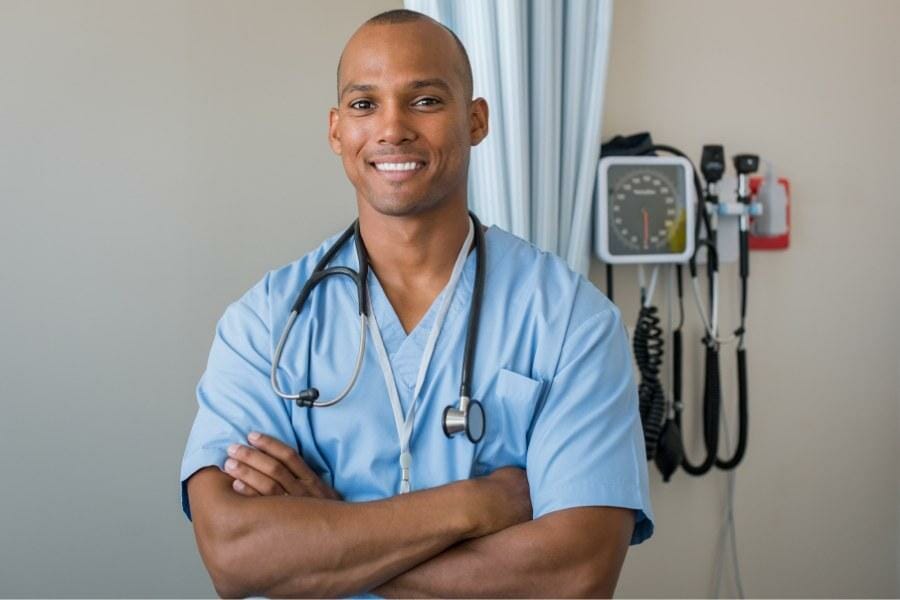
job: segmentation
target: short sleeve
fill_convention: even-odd
[[[267,276],[238,301],[228,307],[217,325],[206,369],[196,388],[198,408],[187,442],[180,470],[182,508],[189,521],[191,516],[186,480],[199,469],[208,466],[224,467],[228,446],[233,443],[247,444],[247,435],[252,431],[260,431],[277,438],[296,449],[296,440],[291,423],[289,408],[272,390],[269,383],[271,363],[271,335],[268,315]]]
[[[527,467],[535,518],[562,509],[585,506],[614,506],[634,509],[636,523],[630,544],[638,544],[653,534],[653,516],[650,503],[647,464],[628,339],[617,307],[609,305],[586,319],[565,337],[562,348],[559,365],[534,426],[527,453]]]

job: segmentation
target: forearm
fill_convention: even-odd
[[[351,503],[313,498],[279,497],[237,498],[229,504],[227,519],[231,521],[227,537],[218,542],[217,561],[219,575],[225,595],[308,596],[324,597],[350,595],[371,589],[441,552],[454,544],[475,534],[475,525],[465,509],[470,488],[463,482],[374,502]]]
[[[377,594],[389,598],[460,597],[497,597],[566,596],[565,589],[570,582],[568,572],[571,565],[547,563],[541,560],[543,549],[539,539],[531,533],[536,526],[536,521],[519,525],[491,535],[461,543],[406,572],[373,591]]]
[[[374,590],[377,595],[393,598],[449,597],[612,597],[625,555],[630,528],[622,532],[613,530],[599,539],[594,537],[597,529],[580,527],[577,521],[583,509],[556,512],[541,519],[520,524],[490,535],[463,542],[406,572]]]

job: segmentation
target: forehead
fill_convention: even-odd
[[[350,83],[389,87],[410,81],[437,78],[445,79],[452,87],[462,87],[461,57],[453,39],[441,26],[424,21],[408,23],[364,26],[358,30],[346,45],[341,61],[339,89]]]

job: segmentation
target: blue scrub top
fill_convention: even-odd
[[[487,229],[485,285],[472,378],[473,398],[481,401],[487,414],[484,439],[474,445],[462,434],[448,440],[440,426],[444,407],[457,404],[468,313],[474,285],[476,253],[470,253],[453,296],[421,392],[411,440],[411,486],[413,491],[486,474],[505,465],[526,468],[535,518],[562,509],[585,506],[614,506],[635,509],[636,523],[631,542],[636,545],[651,536],[653,528],[645,450],[628,339],[618,309],[589,282],[558,258],[496,227]],[[197,387],[198,409],[181,464],[182,508],[190,520],[190,509],[185,482],[198,469],[213,465],[223,469],[230,443],[248,444],[246,435],[255,430],[277,438],[300,452],[305,462],[349,502],[383,499],[399,493],[399,441],[383,374],[370,335],[361,372],[354,390],[336,406],[308,409],[278,398],[269,385],[272,355],[297,295],[316,263],[339,236],[335,235],[302,259],[271,272],[226,310],[217,326],[206,370]],[[348,277],[329,277],[315,288],[294,325],[283,353],[278,376],[281,388],[289,393],[316,386],[325,400],[337,396],[351,377],[358,349],[359,329],[356,286]],[[427,338],[446,290],[439,295],[415,329],[407,335],[373,271],[368,271],[371,300],[406,415]],[[359,267],[354,246],[350,239],[329,264]]]

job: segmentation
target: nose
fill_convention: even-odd
[[[398,146],[412,141],[417,137],[409,121],[409,115],[404,106],[396,102],[390,102],[385,104],[380,114],[378,137],[379,144]]]

